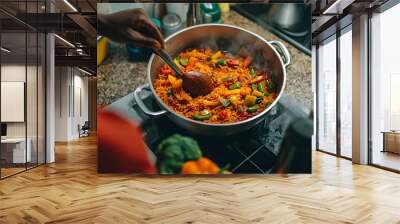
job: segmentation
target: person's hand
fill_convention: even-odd
[[[143,9],[132,9],[122,11],[112,14],[105,15],[99,14],[98,17],[98,26],[99,34],[107,37],[115,41],[124,43],[127,42],[131,43],[136,46],[145,47],[164,48],[164,40],[162,35],[160,31],[150,20],[145,13]]]

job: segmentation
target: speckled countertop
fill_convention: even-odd
[[[107,105],[112,103],[116,100],[132,92],[139,86],[147,82],[146,73],[147,62],[132,62],[128,61],[126,49],[124,45],[117,45],[109,51],[108,58],[97,69],[98,104],[103,105]],[[262,36],[267,40],[279,40],[287,46],[291,56],[291,63],[287,68],[287,81],[285,93],[297,99],[308,107],[312,107],[313,96],[311,90],[311,57],[310,57],[276,36],[255,23],[231,10],[230,12],[222,15],[224,23],[235,25],[245,28]]]

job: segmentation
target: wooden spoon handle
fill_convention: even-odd
[[[163,49],[151,48],[152,52],[156,54],[163,59],[163,61],[169,65],[175,72],[176,74],[179,78],[183,78],[184,76],[183,72],[180,69],[174,62],[173,60],[168,53],[164,50]]]

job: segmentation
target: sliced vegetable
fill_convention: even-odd
[[[215,66],[218,67],[225,65],[226,61],[225,63],[225,60],[221,60],[223,59],[216,61]]]
[[[256,104],[260,104],[263,100],[263,98],[261,97],[257,97],[255,102]]]
[[[263,95],[263,93],[257,90],[255,90],[252,92],[252,96],[253,95],[257,97],[262,97]]]
[[[226,90],[224,93],[224,95],[228,96],[231,95],[237,95],[241,93],[241,90],[239,89],[236,89],[232,90]]]
[[[251,106],[255,105],[257,97],[250,95],[246,95],[245,99],[244,100],[244,104],[249,107],[250,106]]]
[[[257,77],[253,79],[249,82],[250,84],[257,83],[265,79],[265,76],[257,76]]]
[[[256,112],[259,108],[259,106],[258,105],[254,105],[252,106],[247,108],[247,112],[252,113]]]
[[[250,95],[252,91],[253,90],[249,87],[246,86],[242,87],[240,89],[240,94],[244,96],[246,95]]]
[[[226,120],[230,115],[230,112],[227,110],[222,110],[219,114],[219,118],[222,120]]]
[[[211,112],[209,110],[205,109],[206,110],[203,110],[197,113],[193,116],[193,119],[201,121],[206,120],[208,120],[211,116]]]
[[[230,67],[234,67],[239,65],[239,60],[235,59],[231,59],[227,60],[227,65]]]
[[[219,102],[215,100],[211,101],[212,100],[203,100],[204,105],[207,106],[215,106],[219,105]]]
[[[264,87],[262,83],[263,82],[259,82],[257,85],[257,87],[258,91],[263,92],[264,92]]]
[[[186,58],[180,58],[179,61],[181,65],[186,66],[188,65],[188,59]]]
[[[220,98],[220,100],[219,100],[223,107],[228,107],[230,104],[231,103],[229,99]]]
[[[266,85],[269,91],[274,92],[275,92],[275,84],[271,81],[268,79],[266,81]]]
[[[254,68],[255,67],[250,67],[249,70],[251,76],[254,77],[256,76],[256,72]]]
[[[242,65],[244,69],[245,68],[249,67],[249,65],[250,65],[252,61],[252,57],[251,56],[247,56],[244,60]]]
[[[179,79],[171,75],[168,75],[168,80],[171,84],[172,87],[176,89],[176,88],[180,88],[182,85],[182,81],[183,83],[182,79]]]
[[[221,51],[218,51],[211,56],[211,60],[215,60],[221,57],[222,55]]]
[[[234,80],[234,78],[230,76],[228,76],[221,79],[223,82],[228,82]]]
[[[239,89],[241,86],[240,82],[236,82],[231,85],[229,87],[230,90],[237,89]]]
[[[239,97],[235,95],[233,95],[229,97],[229,101],[234,105],[237,105],[239,102]]]
[[[253,83],[252,85],[251,83],[252,90],[257,90],[257,84]]]
[[[264,95],[264,96],[269,97],[270,96],[269,92],[265,92]]]

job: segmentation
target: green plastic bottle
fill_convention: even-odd
[[[200,8],[200,10],[202,18],[202,23],[222,23],[221,15],[221,11],[219,5],[216,3],[201,3]]]

